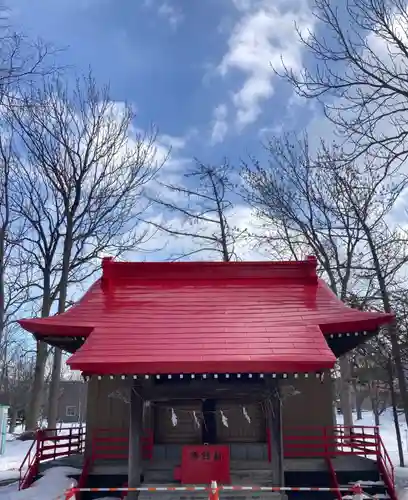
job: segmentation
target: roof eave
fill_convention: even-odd
[[[205,361],[200,364],[195,360],[187,362],[172,361],[164,362],[114,362],[107,360],[93,362],[84,360],[75,360],[76,353],[68,359],[67,363],[72,370],[79,370],[85,373],[97,375],[156,375],[179,374],[209,374],[214,373],[218,374],[269,373],[304,373],[324,371],[334,367],[336,360],[334,353],[328,352],[325,360],[281,361],[259,361],[255,360],[229,361],[224,362],[216,361],[213,362]]]
[[[87,337],[93,331],[93,326],[87,325],[69,324],[56,322],[54,317],[50,317],[46,318],[38,318],[18,320],[19,325],[25,330],[33,334],[37,338],[52,336],[55,337]]]
[[[381,327],[392,323],[395,319],[395,315],[391,313],[373,313],[369,312],[355,311],[355,314],[353,318],[319,325],[324,335],[345,333],[366,332],[371,332],[376,333]]]

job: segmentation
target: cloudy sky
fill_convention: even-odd
[[[295,30],[295,22],[301,31],[315,28],[307,0],[35,0],[13,0],[10,4],[13,25],[31,37],[39,37],[65,50],[58,56],[62,64],[71,65],[78,72],[87,72],[90,65],[98,82],[110,83],[113,100],[131,102],[138,111],[138,127],[143,129],[153,123],[158,127],[164,143],[173,146],[173,160],[182,169],[191,157],[197,156],[204,162],[216,162],[226,156],[235,161],[260,149],[260,140],[269,132],[278,132],[283,129],[296,130],[304,128],[313,117],[311,103],[299,102],[287,85],[274,75],[270,65],[280,68],[282,56],[287,66],[296,70],[301,67],[303,54]]]

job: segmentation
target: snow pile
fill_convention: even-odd
[[[56,467],[45,471],[43,476],[39,479],[30,487],[24,490],[18,491],[18,487],[16,483],[0,489],[0,500],[48,500],[65,499],[64,495],[66,491],[73,487],[77,486],[77,481],[67,476],[72,475],[78,475],[82,472],[77,469],[69,467]]]
[[[10,470],[18,470],[22,463],[28,451],[32,444],[32,441],[24,441],[15,440],[11,441],[7,441],[4,455],[0,456],[0,472]]]

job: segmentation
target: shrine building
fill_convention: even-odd
[[[366,478],[382,483],[382,493],[393,499],[393,472],[377,429],[358,426],[349,429],[335,423],[333,373],[337,359],[377,334],[380,328],[395,320],[392,314],[365,312],[347,307],[318,276],[316,258],[310,257],[303,261],[273,262],[118,262],[106,257],[102,262],[102,275],[76,304],[62,314],[49,317],[21,320],[20,325],[37,339],[72,354],[67,361],[70,368],[81,372],[88,384],[85,439],[82,444],[65,458],[54,450],[53,458],[82,467],[81,484],[128,485],[132,487],[142,484],[206,484],[215,479],[221,484],[295,485],[299,482],[326,481],[329,486]],[[39,458],[36,468],[21,484],[25,489],[42,471]]]

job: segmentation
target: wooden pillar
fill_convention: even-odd
[[[273,485],[278,486],[284,486],[284,468],[283,445],[282,411],[282,406],[280,392],[279,380],[273,379],[267,382],[268,386],[268,392],[269,396],[266,402],[266,408],[267,424],[269,431],[270,439],[272,476]]]
[[[140,482],[142,470],[141,453],[141,437],[142,429],[143,401],[142,397],[138,394],[137,387],[134,380],[131,387],[130,402],[130,414],[129,437],[128,473],[128,487],[136,487],[140,486]],[[135,500],[138,496],[138,492],[128,493],[127,500]]]

